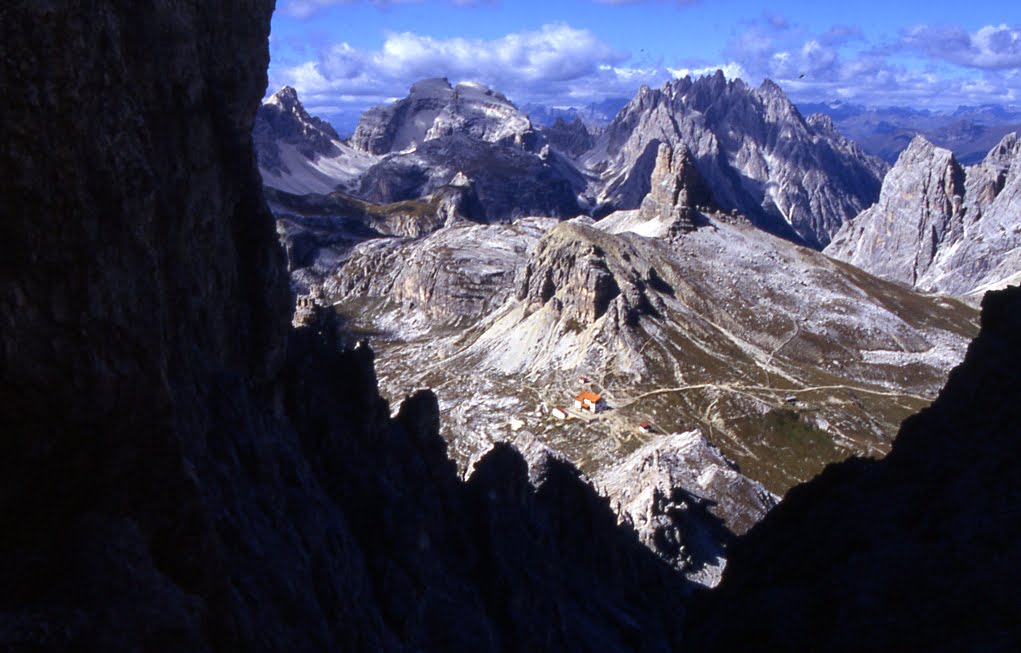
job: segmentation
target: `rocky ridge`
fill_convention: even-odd
[[[643,543],[662,557],[671,561],[690,578],[701,585],[712,587],[718,584],[725,564],[727,547],[732,543],[734,535],[741,535],[764,517],[779,501],[778,497],[747,477],[697,430],[685,433],[674,433],[645,444],[618,464],[600,472],[594,479],[600,490],[610,498],[621,520],[635,528]]]
[[[983,292],[1016,280],[1021,266],[1021,232],[1015,222],[1021,208],[1021,144],[1016,134],[1009,134],[977,165],[964,168],[949,150],[936,147],[921,137],[915,138],[885,179],[879,201],[843,227],[825,253],[873,273],[925,291],[980,297]]]
[[[364,153],[343,142],[329,123],[310,115],[301,104],[296,91],[290,87],[284,87],[267,99],[259,108],[253,130],[260,171],[265,186],[286,192],[299,194],[312,193],[324,194],[340,189],[351,190],[356,180],[376,161],[376,157]]]
[[[722,209],[741,211],[762,228],[822,249],[842,224],[875,201],[886,164],[865,155],[854,144],[840,136],[827,121],[806,121],[775,84],[767,80],[756,90],[740,80],[727,81],[719,70],[715,75],[693,80],[689,77],[671,81],[656,91],[644,86],[600,136],[595,146],[581,158],[583,165],[601,175],[597,199],[605,210],[637,208],[650,189],[649,178],[661,142],[675,148],[684,144]]]

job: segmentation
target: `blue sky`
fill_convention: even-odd
[[[763,3],[735,0],[278,0],[271,36],[270,93],[285,84],[293,85],[310,111],[344,124],[369,106],[402,97],[415,79],[444,75],[453,81],[480,81],[507,94],[514,102],[575,106],[613,96],[631,96],[642,83],[657,87],[672,77],[722,70],[756,85],[769,76],[797,101],[848,101],[877,106],[898,105],[937,109],[984,103],[1021,105],[1021,3],[983,0],[929,2],[923,10],[898,1],[793,2]]]

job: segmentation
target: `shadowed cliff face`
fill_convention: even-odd
[[[853,460],[828,467],[819,477],[790,491],[780,505],[733,547],[722,586],[699,601],[689,620],[696,650],[843,651],[1013,651],[1021,639],[1021,597],[1017,574],[1021,551],[1021,482],[1017,471],[1021,465],[1021,376],[1021,287],[987,294],[983,302],[982,331],[970,347],[964,363],[955,370],[934,405],[905,421],[890,454],[881,461]]]
[[[486,651],[669,650],[677,645],[685,584],[638,541],[572,467],[550,463],[530,479],[525,459],[509,447],[494,450],[467,484],[458,478],[439,435],[436,397],[421,392],[402,406],[395,420],[378,394],[370,349],[337,350],[333,327],[323,319],[291,332],[285,261],[260,191],[250,133],[265,81],[271,1],[38,3],[15,0],[0,7],[0,83],[11,92],[0,108],[6,143],[0,152],[0,424],[0,650]]]

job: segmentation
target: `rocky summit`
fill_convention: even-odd
[[[464,83],[453,86],[444,78],[422,80],[412,86],[407,97],[392,104],[372,108],[363,115],[350,142],[353,146],[372,154],[381,155],[413,149],[427,141],[458,133],[489,143],[499,143],[533,149],[542,142],[527,116],[519,111],[505,96],[480,84]]]
[[[825,253],[878,275],[922,290],[980,298],[985,291],[1018,281],[1021,267],[1021,230],[1016,219],[1021,212],[1021,144],[1016,133],[1010,133],[980,163],[965,168],[950,151],[933,145],[922,137],[916,137],[901,155],[884,180],[880,200],[844,226]]]
[[[293,87],[284,87],[262,104],[257,112],[253,134],[261,175],[265,186],[290,193],[327,193],[340,189],[351,190],[353,184],[377,159],[360,151],[342,141],[330,124],[307,113]]]
[[[650,189],[649,181],[660,143],[686,147],[720,206],[727,210],[737,209],[762,228],[820,249],[827,244],[842,224],[876,201],[886,165],[867,155],[835,131],[828,119],[804,119],[778,86],[767,79],[757,90],[740,80],[727,81],[719,70],[715,75],[693,80],[689,77],[674,80],[655,90],[644,86],[600,136],[593,148],[581,157],[582,165],[601,175],[596,199],[603,211],[637,208]]]

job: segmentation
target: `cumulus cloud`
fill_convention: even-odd
[[[914,27],[906,31],[903,40],[903,45],[910,50],[960,66],[983,69],[1000,70],[1021,67],[1021,28],[1012,27],[1002,24],[997,26],[987,25],[972,33],[958,26],[929,27],[925,25]]]
[[[657,86],[673,77],[688,73],[713,72],[717,67],[676,69],[658,65],[646,66],[627,65],[631,55],[607,44],[588,30],[558,23],[544,26],[537,30],[512,33],[492,40],[459,38],[439,39],[410,32],[388,33],[380,49],[366,50],[342,42],[324,48],[316,59],[273,71],[272,84],[276,87],[288,84],[297,88],[308,108],[329,108],[332,114],[345,106],[366,106],[403,97],[412,83],[422,78],[444,76],[453,81],[478,81],[504,93],[519,103],[582,104],[612,96],[631,96],[642,83]],[[742,73],[735,64],[725,64],[726,72],[733,77]]]
[[[1021,37],[1018,30],[1004,26],[989,26],[972,33],[953,27],[933,28],[924,26],[907,30],[897,42],[869,43],[861,29],[855,26],[841,25],[816,33],[770,19],[765,19],[749,25],[728,44],[725,54],[744,69],[752,83],[767,77],[779,83],[792,98],[803,101],[841,99],[875,105],[914,104],[948,107],[961,103],[1016,102],[1020,91],[1018,71],[1021,67]]]
[[[309,17],[327,6],[364,3],[383,8],[393,5],[402,4],[413,4],[422,2],[424,0],[287,0],[280,8],[281,13],[300,18]],[[485,4],[492,4],[497,0],[446,0],[451,4],[462,6],[471,6]]]

